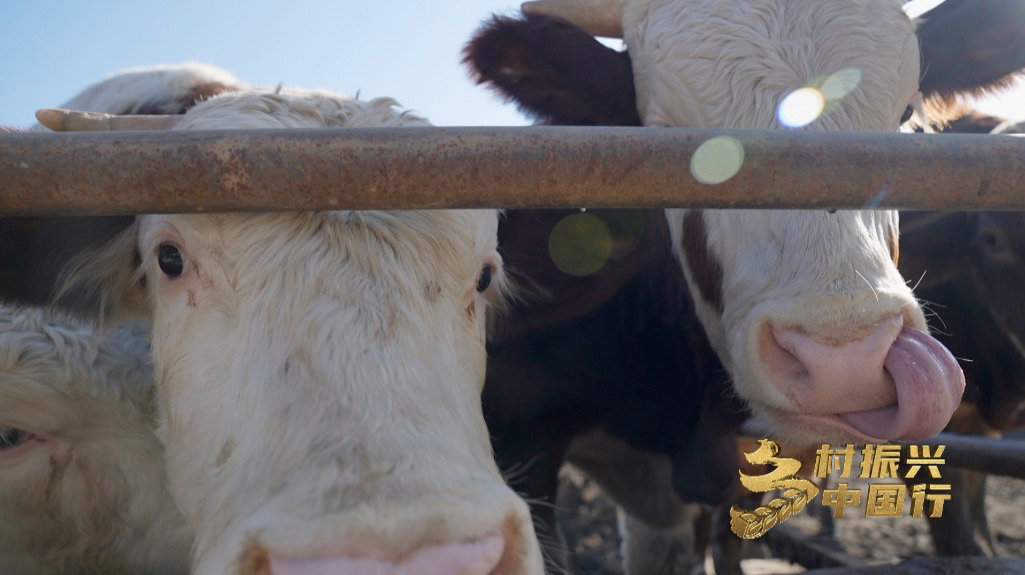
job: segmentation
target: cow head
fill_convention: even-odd
[[[194,574],[289,575],[316,573],[541,574],[540,553],[526,504],[505,486],[494,462],[479,400],[485,373],[485,298],[501,286],[502,268],[496,249],[497,211],[473,211],[345,212],[144,216],[102,252],[80,256],[72,274],[72,285],[96,285],[113,308],[127,305],[152,323],[153,358],[159,393],[159,433],[166,446],[170,491],[197,534]],[[224,94],[201,103],[187,113],[177,129],[233,129],[425,126],[425,120],[397,110],[392,100],[361,101],[327,94],[285,91]]]
[[[799,441],[854,438],[866,440],[926,438],[942,429],[960,399],[964,379],[952,355],[926,333],[923,313],[896,268],[898,232],[896,212],[889,211],[668,210],[676,249],[709,336],[733,377],[735,389],[775,434]],[[761,0],[631,0],[608,3],[596,11],[580,11],[577,1],[526,3],[524,12],[562,16],[602,35],[621,31],[630,54],[632,77],[615,76],[609,82],[632,82],[643,124],[718,128],[895,131],[920,91],[942,103],[959,94],[1005,83],[1008,75],[1025,66],[1025,50],[1019,37],[1025,9],[1017,3],[949,1],[926,16],[918,29],[896,0],[860,0],[844,2]],[[524,51],[509,51],[497,75],[516,82],[487,80],[519,102],[516,86],[526,84]],[[527,108],[543,117],[543,99],[535,96]],[[954,21],[971,32],[945,38]],[[487,53],[476,43],[467,57],[473,56]],[[583,97],[601,97],[591,89]]]
[[[80,573],[85,574],[141,572],[165,575],[187,574],[191,534],[167,490],[162,448],[153,431],[153,376],[148,360],[148,342],[143,329],[129,325],[112,330],[101,337],[91,329],[38,310],[0,308],[0,570],[6,573]]]

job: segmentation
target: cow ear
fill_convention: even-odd
[[[142,318],[148,315],[145,282],[137,246],[137,224],[133,222],[115,235],[107,242],[93,249],[83,249],[78,251],[63,269],[56,289],[54,301],[58,306],[68,308],[102,323],[108,320],[116,321],[127,318]]]
[[[1025,2],[1018,0],[947,0],[922,16],[918,31],[923,60],[920,88],[927,100],[949,103],[964,95],[976,95],[1010,85],[1025,70]]]
[[[2,298],[25,304],[50,306],[89,320],[101,322],[129,317],[144,317],[148,312],[136,245],[136,228],[133,217],[78,217],[74,218],[37,218],[23,230],[31,233],[5,234],[6,247],[18,244],[32,247],[35,251],[22,251],[17,267],[25,274],[18,281],[6,282],[0,287]]]
[[[544,123],[555,125],[640,125],[629,54],[605,46],[589,34],[567,21],[547,16],[527,15],[522,18],[495,17],[484,25],[464,48],[464,62],[477,82],[489,85],[504,97],[516,103],[524,113]]]

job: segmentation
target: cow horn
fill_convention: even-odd
[[[43,108],[36,112],[36,118],[43,125],[53,131],[116,131],[139,130],[163,130],[173,128],[184,117],[179,115],[115,115],[103,113],[77,111],[62,109]]]
[[[626,0],[532,0],[522,4],[521,11],[525,14],[531,14],[558,17],[569,21],[585,31],[595,36],[618,38],[623,38],[623,27],[622,23]]]

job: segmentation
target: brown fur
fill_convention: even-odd
[[[937,115],[952,119],[960,115],[957,108],[963,97],[976,96],[1008,87],[1025,66],[1025,3],[1003,0],[976,0],[969,2],[957,2],[948,0],[920,17],[924,22],[919,31],[923,62],[922,69],[921,90],[930,108],[930,120],[935,121]],[[980,35],[979,30],[987,31]]]
[[[527,15],[520,19],[494,17],[465,45],[463,60],[475,81],[488,85],[506,99],[515,102],[524,113],[542,122],[557,125],[641,125],[636,106],[631,62],[628,54],[608,48],[586,33],[564,20],[545,16]]]

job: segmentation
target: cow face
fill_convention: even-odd
[[[479,399],[485,372],[485,302],[503,276],[496,249],[497,211],[472,211],[360,212],[144,216],[112,251],[96,261],[131,291],[144,290],[142,310],[152,321],[153,358],[159,389],[160,434],[166,445],[171,491],[197,536],[195,574],[407,573],[541,574],[541,560],[526,504],[505,486],[494,462]],[[319,94],[243,93],[218,97],[196,106],[185,118],[181,129],[427,125],[423,120],[396,111],[391,100],[365,102]],[[130,270],[133,252],[142,260],[136,271]]]
[[[35,310],[0,308],[0,571],[13,574],[36,573],[152,573],[160,575],[187,574],[191,534],[167,491],[162,448],[154,433],[152,370],[147,362],[148,346],[144,330],[129,325],[99,336],[93,330]]]
[[[772,430],[796,440],[851,437],[863,440],[919,437],[940,430],[955,405],[963,382],[949,354],[925,333],[921,313],[889,261],[898,259],[894,215],[847,213],[831,219],[812,212],[702,212],[671,210],[669,217],[692,293],[700,300],[702,320],[735,379],[737,391]],[[994,0],[971,1],[949,0],[925,15],[916,31],[895,0],[823,2],[672,0],[540,0],[526,3],[524,31],[557,29],[535,19],[541,14],[566,17],[596,35],[622,34],[630,51],[632,79],[617,75],[609,82],[636,83],[637,108],[644,124],[701,127],[892,131],[903,117],[917,87],[925,96],[930,118],[943,116],[957,95],[1005,85],[1025,64],[1025,39],[1017,32],[1025,18],[1025,5]],[[587,58],[613,58],[565,33],[546,35],[563,42],[547,47],[528,36],[512,40],[500,18],[467,47],[467,59],[478,76],[540,118],[565,118],[563,108],[551,103],[571,92],[593,110],[614,109],[591,101],[617,91],[568,88],[587,85],[549,77],[556,70],[570,69],[565,57],[538,57],[545,50],[566,49],[579,56],[580,70],[588,70]],[[631,123],[629,115],[618,114],[617,121]]]
[[[710,338],[733,377],[737,391],[776,434],[795,438],[916,439],[940,432],[960,398],[964,380],[952,355],[925,333],[925,320],[910,290],[896,269],[897,217],[895,212],[668,210],[674,243]],[[809,130],[893,131],[917,91],[920,54],[913,24],[893,1],[821,2],[719,2],[656,0],[629,3],[624,14],[624,38],[632,53],[640,114],[647,125],[772,129],[794,127],[785,112],[788,96],[812,85],[827,100],[819,116],[804,127]]]
[[[774,433],[796,441],[851,438],[869,440],[925,437],[942,429],[960,397],[964,378],[949,353],[925,332],[921,311],[894,269],[897,256],[896,216],[892,212],[823,214],[804,211],[729,212],[670,210],[669,221],[702,321],[732,374],[739,394]],[[917,31],[896,0],[833,2],[766,0],[538,0],[525,3],[523,32],[558,28],[536,19],[541,15],[563,17],[595,35],[623,35],[631,56],[632,79],[614,74],[609,83],[634,82],[638,108],[643,124],[719,128],[893,131],[905,116],[918,88],[925,98],[929,121],[949,115],[951,102],[960,95],[1004,85],[1025,66],[1025,37],[1018,33],[1025,22],[1025,5],[997,0],[948,0],[923,16]],[[556,71],[571,68],[565,57],[540,56],[543,52],[567,49],[577,55],[580,71],[592,68],[589,58],[615,59],[575,36],[548,33],[545,38],[564,40],[548,47],[530,35],[517,39],[504,32],[507,20],[497,18],[467,47],[466,58],[477,76],[539,118],[566,118],[560,102],[572,93],[593,110],[613,110],[614,98],[600,106],[591,101],[630,90],[592,90],[568,77],[548,78]],[[735,154],[722,163],[742,164],[742,155]],[[616,121],[631,124],[631,116],[619,113]]]

